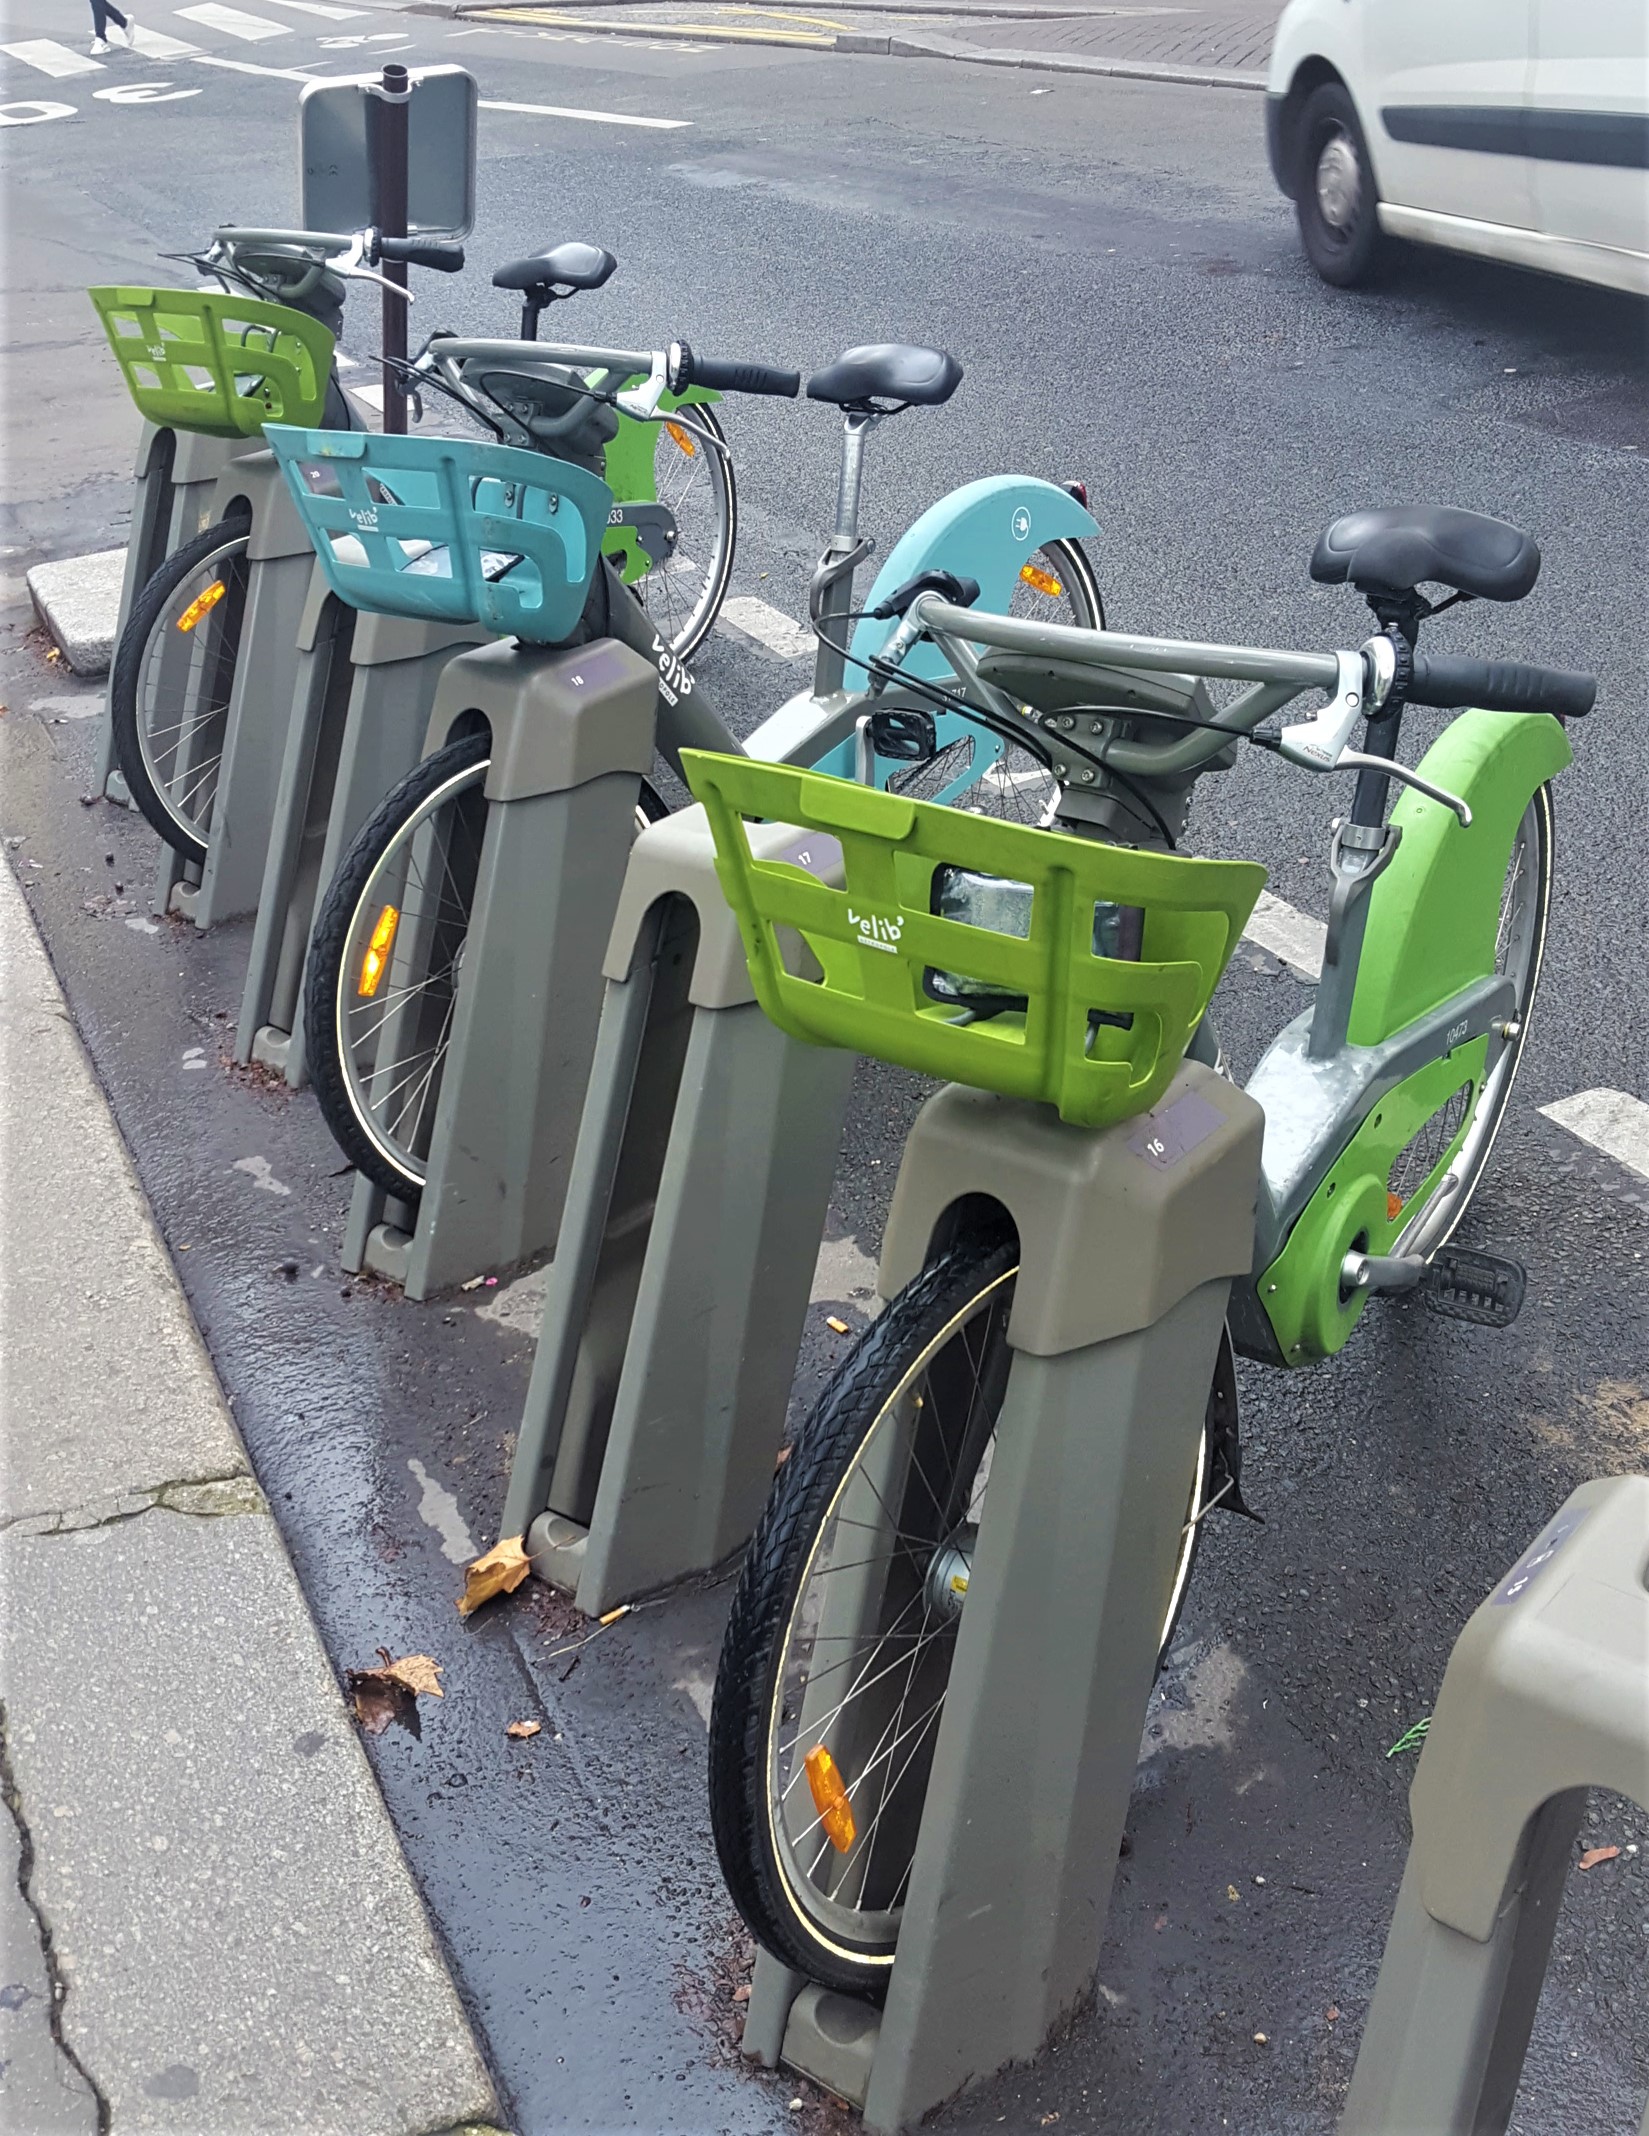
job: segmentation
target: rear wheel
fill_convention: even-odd
[[[133,802],[161,838],[186,860],[201,863],[207,856],[246,598],[250,518],[238,515],[215,524],[167,558],[140,592],[121,637],[110,679],[110,716],[115,757]]]
[[[973,1237],[932,1263],[888,1307],[837,1372],[783,1466],[745,1563],[723,1646],[710,1723],[710,1809],[721,1866],[740,1914],[766,1949],[813,1980],[850,1992],[885,1985],[893,1959],[1011,1361],[1006,1335],[1017,1272],[1017,1246]],[[1208,1483],[1210,1440],[1200,1441],[1162,1631],[1166,1652],[1187,1587]],[[852,1826],[827,1824],[831,1769],[845,1792]]]
[[[419,763],[391,792],[353,840],[317,912],[305,984],[305,1037],[312,1084],[325,1122],[346,1156],[369,1179],[400,1199],[415,1199],[422,1192],[465,955],[486,823],[490,737],[484,732],[459,739]],[[660,798],[644,783],[637,812],[637,829],[666,812]]]
[[[887,778],[887,790],[1029,825],[1050,824],[1058,794],[1057,782],[1041,757],[981,728],[971,728],[968,735],[944,746],[931,758]],[[1021,565],[1008,610],[1013,617],[1083,629],[1105,629],[1105,612],[1097,576],[1077,542],[1057,539],[1041,546]]]
[[[1367,280],[1379,265],[1383,244],[1378,215],[1378,193],[1364,135],[1352,99],[1340,82],[1322,82],[1305,100],[1296,126],[1295,207],[1303,248],[1320,277],[1336,286],[1349,287]]]
[[[696,403],[656,425],[654,453],[654,495],[674,532],[669,554],[651,562],[638,579],[624,573],[664,642],[682,659],[690,658],[710,633],[727,592],[737,538],[737,500],[735,476],[720,423],[710,408]],[[645,560],[644,550],[630,552]]]

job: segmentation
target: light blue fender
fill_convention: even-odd
[[[1096,536],[1100,530],[1088,511],[1063,489],[1039,478],[1005,475],[980,479],[958,488],[933,504],[912,524],[890,552],[864,604],[871,609],[909,579],[931,568],[978,580],[981,590],[977,606],[986,612],[1007,613],[1023,565],[1043,542]],[[967,769],[934,799],[951,802],[961,797],[1003,753],[1002,741],[958,715],[936,714],[942,747],[966,738],[976,746]],[[897,621],[865,617],[854,629],[847,687],[864,687],[866,662],[883,648]],[[903,672],[939,682],[955,679],[936,647],[922,644],[905,659]],[[899,770],[898,764],[877,757],[874,775],[879,786]],[[843,776],[854,776],[850,753],[840,768]]]

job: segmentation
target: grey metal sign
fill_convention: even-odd
[[[452,239],[466,237],[474,223],[478,91],[475,78],[461,67],[445,65],[409,71],[407,235]],[[370,153],[370,107],[382,94],[378,75],[307,83],[300,94],[301,225],[311,230],[350,231],[375,223]]]

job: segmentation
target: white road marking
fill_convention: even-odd
[[[281,1196],[290,1196],[291,1188],[276,1178],[268,1159],[261,1155],[253,1155],[235,1161],[231,1168],[249,1175],[257,1188]]]
[[[1243,935],[1276,957],[1303,979],[1314,984],[1320,978],[1326,929],[1322,923],[1267,892],[1262,891]]]
[[[811,656],[816,649],[813,634],[761,599],[751,596],[739,596],[725,600],[721,612],[722,619],[769,650],[787,659]]]
[[[50,39],[36,39],[0,45],[0,50],[33,70],[53,78],[65,78],[77,75],[102,73],[103,69],[100,61],[72,50]]]
[[[291,34],[291,25],[250,14],[215,0],[199,0],[197,4],[176,9],[178,15],[243,41],[260,42]]]
[[[161,60],[193,56],[199,51],[198,46],[169,36],[141,25],[133,25],[131,33],[134,47],[139,53],[147,57]]]
[[[146,104],[187,99],[202,93],[198,88],[175,89],[165,81],[146,83],[125,83],[93,91],[95,99],[118,104]]]
[[[480,109],[546,116],[597,123],[661,130],[674,130],[690,127],[693,122],[631,115],[592,110],[503,101],[480,100]]]
[[[27,100],[0,106],[0,126],[33,125],[76,115],[76,107],[54,102]]]
[[[335,21],[359,19],[365,11],[361,9],[327,4],[323,4],[323,0],[271,0],[271,4],[279,5],[302,13]]]
[[[383,404],[384,386],[380,383],[373,385],[352,386],[349,390],[350,397],[381,413]]]
[[[1631,1094],[1601,1087],[1540,1107],[1542,1114],[1578,1138],[1649,1181],[1649,1104]]]
[[[316,78],[312,71],[306,70],[274,68],[219,55],[198,54],[195,63],[261,77],[295,81],[306,83]]]
[[[421,1487],[421,1498],[417,1509],[420,1519],[440,1537],[443,1557],[455,1564],[467,1566],[478,1554],[455,1495],[430,1475],[419,1459],[408,1458],[407,1467]]]

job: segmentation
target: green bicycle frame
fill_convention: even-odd
[[[1411,790],[1396,804],[1390,822],[1401,835],[1395,854],[1369,890],[1363,939],[1325,944],[1325,972],[1348,949],[1355,964],[1344,1044],[1320,1058],[1311,1058],[1309,1034],[1325,998],[1278,1036],[1248,1085],[1267,1117],[1255,1278],[1233,1294],[1232,1328],[1240,1348],[1273,1363],[1302,1364],[1340,1350],[1372,1294],[1343,1291],[1339,1273],[1347,1253],[1387,1254],[1453,1164],[1477,1116],[1492,1024],[1512,1013],[1512,986],[1493,975],[1501,898],[1514,837],[1532,799],[1572,758],[1563,726],[1545,716],[1466,712],[1443,732],[1418,767],[1426,777],[1469,802],[1473,822],[1464,829],[1449,809]],[[1425,1177],[1400,1200],[1389,1187],[1396,1161],[1429,1120],[1463,1092],[1456,1129]]]
[[[604,450],[605,479],[613,492],[615,520],[603,538],[602,548],[628,586],[639,582],[654,566],[654,560],[641,544],[636,527],[625,523],[621,516],[628,505],[652,505],[658,501],[655,458],[659,423],[655,420],[641,420],[619,411],[619,429]],[[666,414],[690,405],[706,405],[721,399],[720,393],[692,386],[679,394],[665,393],[659,401],[660,411]],[[709,451],[709,447],[698,445],[696,450]]]

